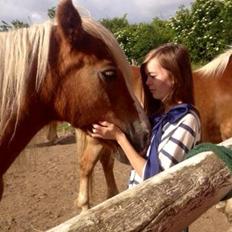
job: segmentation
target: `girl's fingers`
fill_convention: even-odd
[[[98,134],[93,134],[93,132],[91,136],[94,138],[102,138],[102,136]]]
[[[102,127],[110,127],[112,124],[106,121],[100,121],[99,124],[92,124],[92,127],[95,129],[99,129],[100,130],[104,128]]]
[[[100,124],[92,124],[91,135],[92,137],[96,138],[113,139],[114,139],[114,131],[113,124],[110,123],[106,121],[102,121],[100,122],[98,123]]]
[[[102,126],[99,126],[95,124],[95,127],[94,124],[91,132],[91,136],[94,137],[98,137],[98,138],[102,137],[103,132],[104,133],[101,127]]]
[[[92,132],[95,133],[104,133],[105,130],[107,126],[96,124],[92,124]]]
[[[97,124],[92,124],[92,127],[95,128],[99,128],[99,125]]]
[[[112,123],[110,123],[106,121],[100,121],[99,124],[103,126],[108,126]]]
[[[88,131],[88,135],[89,135],[94,138],[101,138],[103,137],[99,134],[94,133],[90,131]]]

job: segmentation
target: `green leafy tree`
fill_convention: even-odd
[[[225,43],[231,46],[232,44],[232,0],[224,0],[224,8],[222,14],[223,21],[224,27],[224,29],[223,34],[225,39]]]
[[[175,34],[174,39],[176,42],[185,44],[189,49],[193,60],[197,62],[202,61],[206,61],[210,60],[225,49],[226,45],[224,25],[223,15],[224,7],[225,2],[216,0],[196,0],[192,5],[191,9],[186,9],[182,7],[170,21],[170,24]]]
[[[55,17],[55,13],[56,7],[51,7],[53,8],[49,8],[48,11],[48,15],[50,19],[56,18]]]
[[[172,28],[171,28],[168,20],[162,20],[158,18],[153,18],[153,20],[151,24],[153,26],[154,30],[159,36],[160,44],[163,43],[168,42],[173,40],[174,34]]]
[[[111,19],[104,19],[100,20],[100,23],[103,25],[109,30],[113,33],[115,33],[124,28],[129,26],[129,23],[126,17],[127,17],[127,14],[124,14],[123,17],[115,17]]]
[[[121,46],[124,50],[129,60],[135,60],[137,63],[141,63],[143,60],[145,55],[152,49],[163,43],[167,42],[172,40],[170,31],[167,21],[163,21],[157,18],[150,23],[132,24],[114,33]]]
[[[6,22],[2,20],[1,21],[0,30],[1,32],[5,31],[9,31],[7,30],[11,29],[12,25],[11,25]]]
[[[125,53],[130,61],[134,60],[138,63],[140,63],[144,56],[147,52],[153,45],[153,36],[151,36],[152,32],[152,28],[150,25],[146,24],[137,24],[139,25],[134,24],[124,28],[115,33],[115,35],[120,44],[120,45],[124,50]]]
[[[13,20],[11,23],[5,22],[7,21],[2,20],[0,26],[0,32],[7,31],[12,29],[16,29],[20,28],[29,27],[29,24],[16,19],[17,20]],[[55,17],[55,13],[56,7],[53,7],[48,9],[48,14],[49,18],[53,19]]]
[[[1,22],[2,24],[0,26],[0,31],[6,31],[14,29],[22,28],[27,27],[29,27],[29,24],[18,20],[14,20],[10,23],[8,23],[2,20]]]
[[[135,34],[136,42],[133,48],[134,50],[133,56],[136,57],[137,60],[140,64],[144,58],[144,57],[150,50],[155,48],[159,46],[159,45],[167,42],[171,40],[171,39],[165,30],[165,21],[162,21],[158,19],[156,19],[150,24],[139,24],[134,34]]]

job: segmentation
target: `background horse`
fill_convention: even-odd
[[[195,103],[200,112],[202,124],[202,140],[206,142],[218,143],[228,138],[232,137],[232,70],[232,48],[222,54],[206,65],[201,68],[196,70],[193,72],[194,84],[194,93]]]
[[[74,127],[78,127],[85,131],[95,122],[102,120],[108,120],[117,124],[128,136],[139,152],[145,149],[148,142],[149,132],[148,121],[141,107],[129,87],[127,79],[130,75],[130,68],[125,57],[116,40],[111,33],[98,23],[90,19],[82,19],[70,0],[63,0],[58,7],[56,18],[57,24],[46,23],[42,25],[36,25],[28,29],[21,29],[0,34],[0,156],[0,197],[3,190],[2,177],[10,165],[37,132],[45,125],[53,120],[68,121]]]
[[[202,127],[202,142],[210,142],[217,143],[230,137],[232,137],[232,61],[232,49],[222,54],[206,65],[201,68],[194,71],[193,74],[195,103],[201,115]],[[127,159],[116,152],[107,147],[103,146],[100,142],[90,137],[81,131],[76,129],[77,147],[77,152],[80,158],[80,172],[79,195],[76,202],[78,206],[84,210],[89,207],[89,184],[91,175],[95,165],[98,160],[101,162],[106,180],[107,186],[107,198],[111,197],[118,193],[117,187],[113,172],[114,158],[115,157],[120,161],[124,163],[128,163]],[[144,94],[140,75],[140,71],[138,67],[132,66],[133,75],[131,80],[131,84],[136,96],[141,104],[143,105],[144,101]],[[98,146],[94,146],[97,142]]]

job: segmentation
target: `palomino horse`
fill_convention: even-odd
[[[108,120],[115,123],[126,133],[133,144],[141,151],[146,148],[149,138],[149,124],[144,112],[129,87],[128,80],[131,70],[126,58],[112,34],[98,23],[88,18],[82,19],[70,0],[64,0],[58,5],[56,18],[57,24],[46,23],[42,25],[35,25],[28,29],[0,33],[0,163],[0,197],[3,191],[3,185],[2,176],[34,135],[45,125],[54,120],[68,121],[72,126],[86,130],[95,122],[102,120]]]
[[[194,78],[194,91],[195,103],[200,112],[202,124],[202,140],[207,142],[218,143],[232,136],[232,69],[232,48],[222,54],[206,65],[201,68],[196,70],[193,72]]]
[[[202,141],[217,143],[232,136],[232,58],[232,49],[222,54],[206,65],[201,68],[193,71],[194,87],[195,103],[200,112],[202,123]],[[76,130],[77,140],[77,151],[80,158],[80,173],[79,194],[76,204],[84,210],[89,207],[89,179],[96,163],[99,159],[102,165],[107,184],[107,197],[110,197],[118,193],[118,191],[113,172],[114,157],[110,154],[112,150],[108,147],[104,146],[98,141],[92,138],[79,130]],[[140,103],[144,103],[144,97],[141,78],[140,77],[140,71],[138,67],[132,67],[133,75],[132,80],[133,88],[137,97],[139,98]],[[126,163],[128,161],[116,153],[113,154],[121,161]]]

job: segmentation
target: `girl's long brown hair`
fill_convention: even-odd
[[[145,104],[144,106],[149,116],[154,113],[159,113],[163,112],[164,108],[163,103],[159,100],[154,99],[148,88],[146,84],[147,77],[146,70],[146,66],[149,61],[154,58],[158,58],[160,65],[165,69],[173,76],[174,82],[173,88],[173,92],[170,97],[170,102],[176,102],[181,101],[184,103],[194,104],[193,91],[193,82],[192,75],[191,62],[189,54],[187,49],[182,45],[171,43],[167,43],[155,49],[150,51],[147,55],[140,69],[144,87],[145,91]]]

